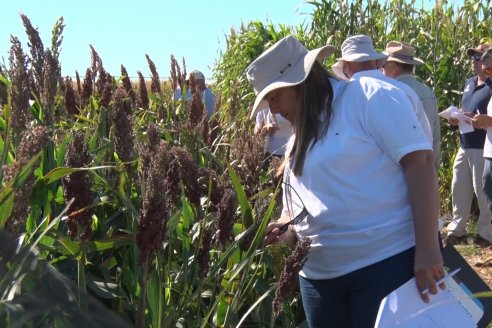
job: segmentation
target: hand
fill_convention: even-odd
[[[459,124],[459,120],[455,118],[449,118],[448,121],[449,124],[453,126],[457,126]]]
[[[426,289],[428,289],[430,294],[435,294],[438,292],[436,283],[443,278],[445,274],[442,257],[438,248],[436,251],[430,251],[427,249],[419,251],[416,247],[414,269],[417,288],[422,299],[425,303],[429,303],[429,298],[428,293],[421,293]],[[439,285],[440,289],[445,289],[445,283],[440,283]]]
[[[291,247],[295,247],[296,241],[297,241],[297,237],[295,232],[290,225],[285,232],[281,234],[280,227],[290,220],[285,220],[282,218],[279,220],[271,223],[266,227],[265,234],[263,242],[263,246],[267,246],[273,244],[280,243],[278,242],[283,242],[287,244]]]
[[[266,134],[271,135],[277,131],[279,129],[277,125],[270,124],[266,124],[262,129],[262,131],[266,136]]]
[[[492,126],[492,117],[482,114],[478,114],[473,117],[472,122],[473,127],[479,129],[487,129],[487,128]]]

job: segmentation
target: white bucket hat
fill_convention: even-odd
[[[362,62],[372,60],[382,60],[388,57],[384,54],[376,51],[373,46],[373,41],[369,36],[363,35],[356,35],[348,38],[343,42],[341,47],[342,55],[340,59],[345,61],[352,62]]]
[[[276,89],[300,84],[306,79],[313,65],[316,60],[321,61],[333,53],[335,49],[333,46],[329,45],[309,51],[293,36],[287,36],[279,41],[269,48],[261,55],[249,65],[246,71],[247,78],[252,85],[257,95],[253,106],[250,113],[250,118],[254,117],[258,110],[263,109],[268,107],[268,103],[263,99],[268,93]]]
[[[201,72],[197,70],[193,70],[195,71],[190,72],[188,78],[189,80],[191,76],[193,76],[195,80],[205,80],[204,74]]]
[[[333,73],[338,79],[346,81],[350,79],[343,73],[343,63],[341,59],[338,59],[336,63],[331,66],[331,69]]]

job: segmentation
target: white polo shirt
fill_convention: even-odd
[[[325,279],[337,277],[380,261],[405,250],[415,245],[412,211],[403,169],[398,162],[406,154],[419,150],[432,150],[431,145],[417,119],[405,94],[393,85],[377,79],[366,77],[362,72],[354,75],[350,82],[333,81],[335,94],[333,113],[327,134],[310,149],[306,157],[302,176],[295,176],[290,170],[290,164],[285,168],[284,181],[290,184],[295,192],[288,186],[284,185],[283,213],[292,211],[297,215],[302,209],[301,199],[309,213],[308,217],[294,227],[299,237],[311,237],[312,245],[305,264],[300,274],[304,277],[312,279]],[[347,83],[340,95],[340,83]]]
[[[376,78],[393,85],[400,89],[406,94],[412,105],[412,107],[423,130],[431,144],[433,143],[433,132],[429,120],[425,111],[424,106],[417,93],[409,85],[402,82],[396,79],[390,78],[384,75],[378,68],[374,70],[369,70],[358,73],[363,76]]]

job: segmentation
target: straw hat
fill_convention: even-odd
[[[246,71],[247,78],[252,85],[257,95],[253,106],[250,113],[250,117],[253,118],[258,110],[268,107],[268,103],[263,99],[267,94],[275,89],[297,85],[303,82],[309,74],[313,65],[316,60],[321,61],[333,53],[335,49],[333,46],[329,45],[309,51],[293,36],[287,36],[279,41],[269,48],[261,55],[249,65]]]
[[[342,52],[342,56],[340,59],[345,61],[352,62],[362,62],[372,60],[381,60],[386,58],[386,55],[376,51],[373,46],[373,41],[369,36],[363,35],[356,35],[348,38],[343,42],[341,48]]]
[[[425,63],[420,59],[415,57],[415,51],[413,47],[409,44],[404,42],[398,41],[390,41],[387,45],[385,50],[383,53],[388,56],[387,61],[392,61],[406,64],[415,65],[420,65]]]

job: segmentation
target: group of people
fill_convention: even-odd
[[[439,163],[440,133],[436,98],[431,89],[414,77],[414,66],[423,63],[409,44],[399,41],[390,41],[384,52],[377,52],[369,35],[357,35],[347,38],[341,45],[341,57],[330,71],[321,63],[336,50],[330,45],[309,51],[294,36],[287,36],[269,48],[249,65],[245,72],[257,95],[250,113],[251,119],[256,115],[282,117],[290,123],[293,134],[286,147],[283,168],[283,188],[282,211],[280,218],[266,226],[264,245],[283,242],[293,246],[299,238],[310,238],[311,244],[306,262],[300,272],[299,282],[304,310],[309,327],[374,327],[380,302],[387,295],[412,278],[416,278],[416,287],[424,302],[428,302],[427,288],[432,295],[445,286],[437,282],[445,275],[438,230],[439,202],[437,168]],[[474,115],[471,119],[477,129],[492,125],[492,104],[488,115]],[[492,171],[492,142],[488,166]],[[272,135],[277,131],[269,126],[267,132]],[[492,192],[492,176],[489,187]]]
[[[490,138],[485,136],[490,133],[487,128],[491,126],[488,122],[488,115],[492,115],[487,109],[491,98],[492,88],[491,72],[487,72],[490,54],[488,44],[481,44],[475,48],[467,48],[467,54],[470,58],[474,76],[466,80],[462,98],[461,109],[463,113],[471,118],[474,128],[472,132],[460,133],[460,146],[455,158],[453,169],[452,192],[453,214],[452,222],[447,227],[447,235],[445,242],[453,244],[461,242],[466,236],[466,228],[471,209],[472,202],[474,193],[479,212],[477,223],[477,241],[490,245],[492,241],[492,200],[492,182],[486,182],[491,180],[490,171],[484,164],[492,155],[487,150],[489,146],[484,148]],[[449,118],[450,125],[456,127],[459,122],[457,118]]]

